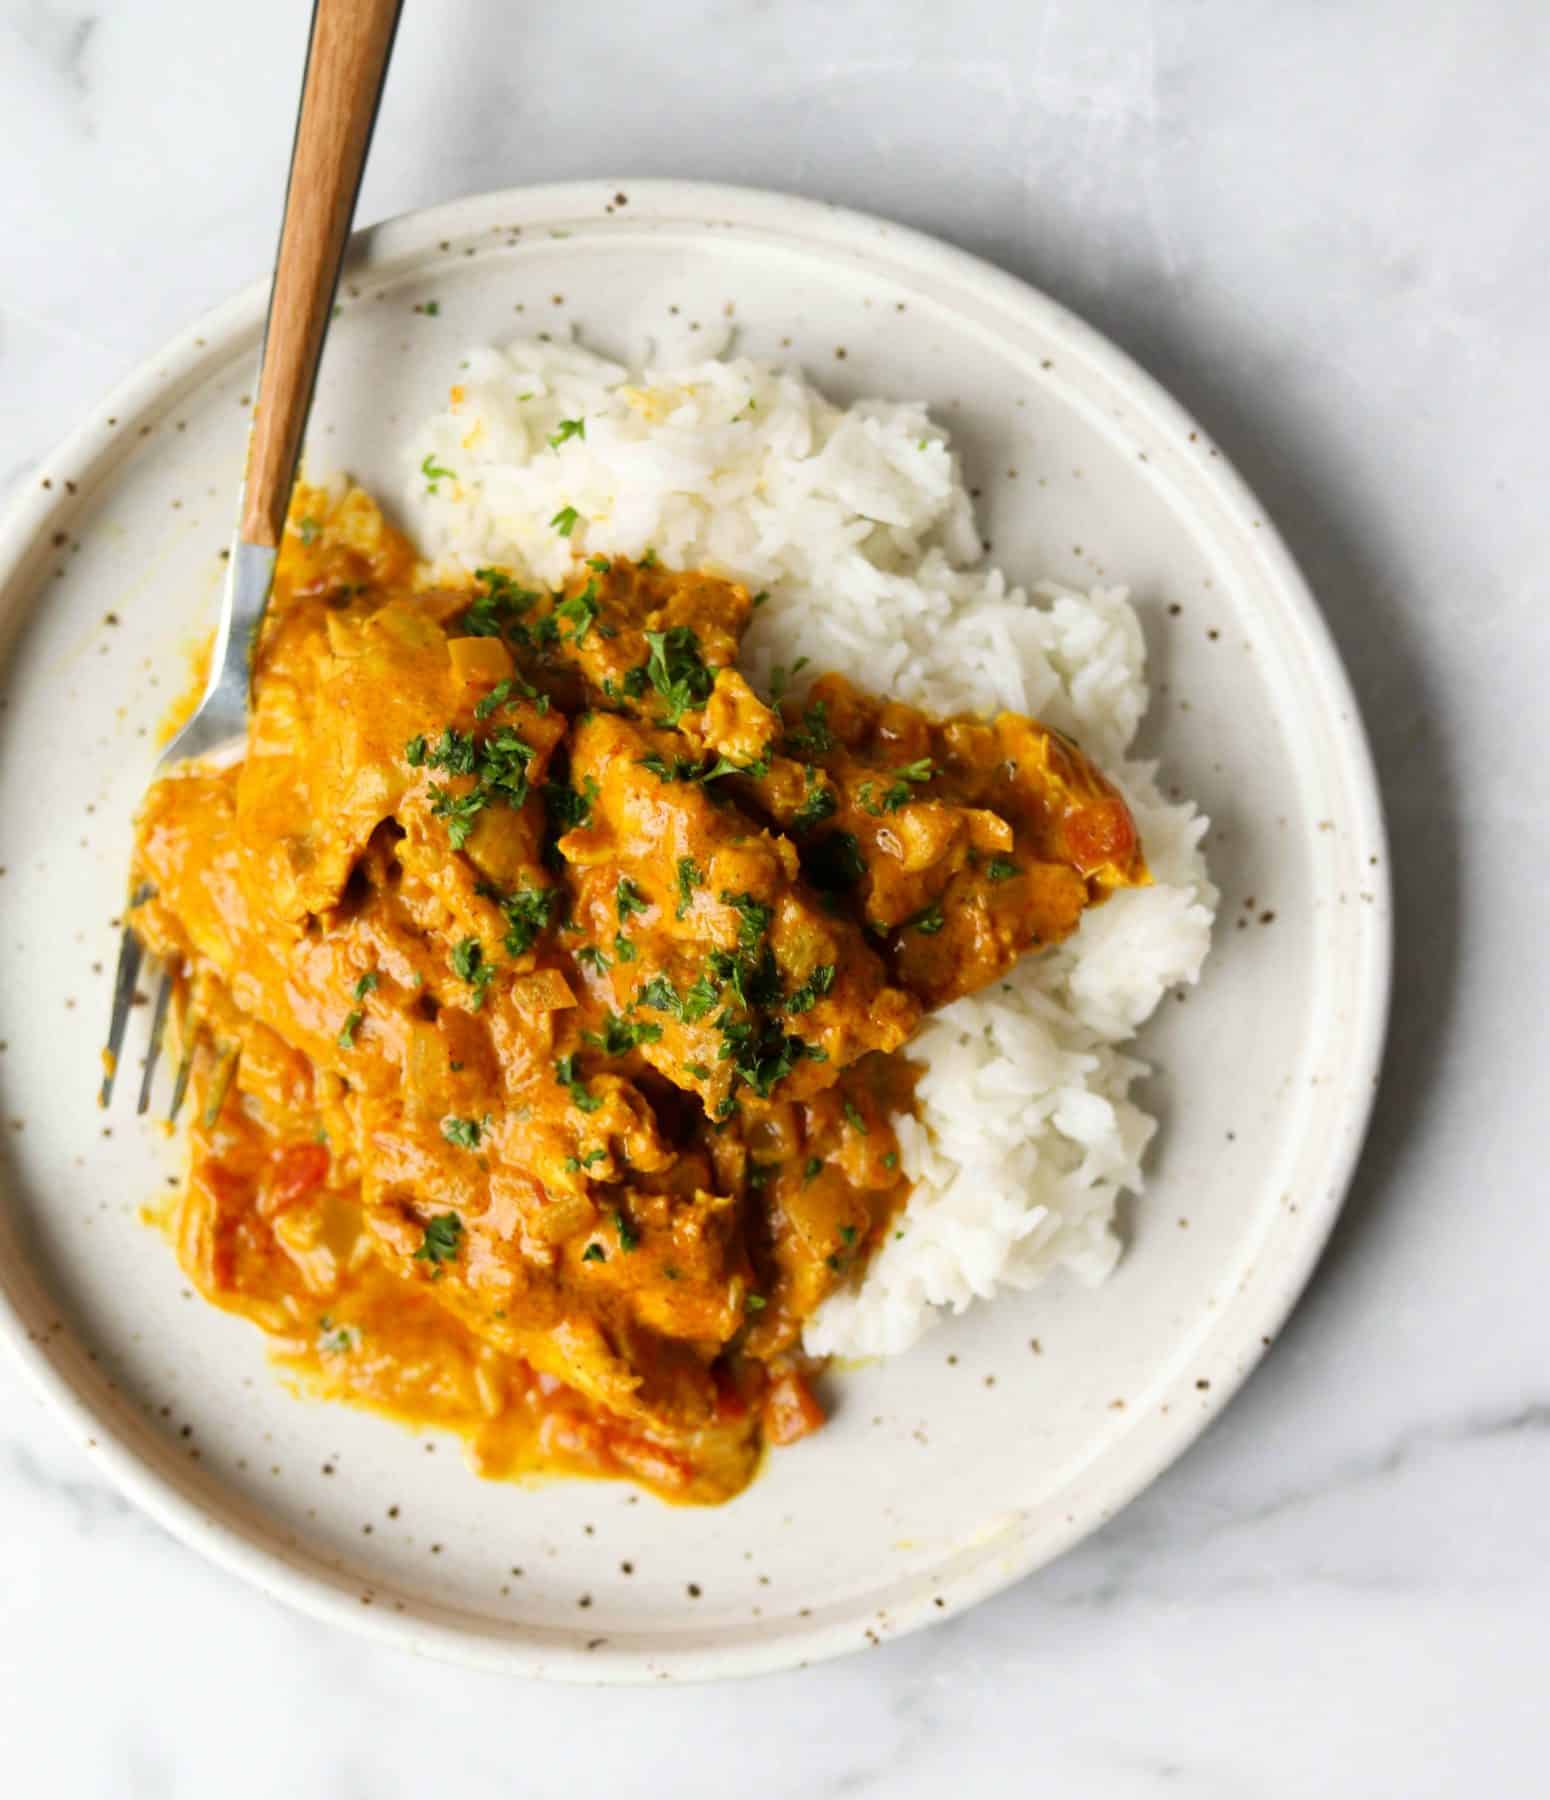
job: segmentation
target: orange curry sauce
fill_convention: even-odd
[[[789,1443],[822,1423],[800,1334],[827,1294],[858,1279],[908,1193],[892,1121],[912,1104],[907,1046],[923,1012],[985,985],[1027,951],[1069,935],[1085,907],[1148,876],[1124,802],[1070,741],[1020,716],[936,721],[826,675],[801,700],[766,706],[734,668],[752,602],[744,588],[710,575],[592,557],[554,594],[493,569],[463,588],[424,586],[409,547],[359,490],[336,499],[299,491],[255,668],[255,710],[240,766],[188,769],[154,785],[140,817],[132,880],[154,891],[131,917],[146,943],[179,971],[175,1028],[194,1080],[191,1166],[174,1224],[179,1258],[204,1296],[255,1321],[311,1390],[463,1434],[483,1474],[556,1470],[630,1478],[673,1500],[714,1504],[748,1484],[765,1443]]]

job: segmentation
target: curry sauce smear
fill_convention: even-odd
[[[676,1501],[720,1502],[747,1485],[766,1442],[789,1442],[822,1423],[801,1329],[830,1292],[859,1278],[909,1196],[893,1122],[911,1110],[914,1072],[904,1052],[924,1012],[999,977],[1021,954],[1069,935],[1085,907],[1148,876],[1125,803],[1071,742],[1023,717],[936,720],[826,675],[799,701],[767,704],[734,667],[753,602],[744,588],[709,574],[594,556],[556,592],[530,590],[512,570],[481,570],[472,585],[426,586],[411,549],[365,494],[298,490],[257,659],[247,755],[235,768],[192,767],[154,785],[140,817],[132,881],[153,891],[132,917],[146,943],[179,970],[176,1017],[199,1108],[176,1232],[180,1260],[205,1296],[262,1326],[280,1360],[314,1391],[463,1433],[483,1474],[554,1470],[631,1478]]]

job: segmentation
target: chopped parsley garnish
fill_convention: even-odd
[[[659,1041],[663,1034],[661,1026],[647,1022],[628,1021],[609,1011],[603,1018],[601,1031],[583,1033],[583,1041],[601,1050],[610,1057],[622,1056],[640,1045]]]
[[[437,463],[433,451],[425,456],[420,466],[420,471],[428,482],[428,491],[433,494],[437,492],[440,479],[456,479],[455,473],[450,469]]]
[[[826,703],[821,700],[812,703],[804,710],[802,727],[786,734],[786,746],[799,755],[820,756],[832,748],[833,740],[828,724]]]
[[[460,1216],[452,1211],[433,1216],[424,1226],[422,1244],[414,1254],[414,1259],[429,1262],[439,1270],[442,1264],[456,1260],[459,1251],[463,1225]]]
[[[751,1292],[745,1296],[745,1308],[748,1312],[755,1313],[763,1311],[768,1303],[766,1297],[757,1293]]]
[[[810,1047],[799,1037],[786,1035],[776,1022],[767,1018],[736,1019],[724,1011],[716,1022],[723,1039],[719,1054],[720,1060],[732,1062],[735,1073],[761,1098],[768,1098],[776,1083],[790,1073],[810,1052]]]
[[[550,526],[563,538],[570,537],[580,517],[576,507],[567,505],[555,513],[549,522]]]
[[[474,709],[476,720],[485,720],[498,709],[508,704],[514,691],[534,702],[536,709],[541,716],[547,713],[550,703],[548,695],[542,693],[520,677],[512,676],[497,682],[490,692],[477,702]]]
[[[998,883],[1007,880],[1018,873],[1018,865],[1009,859],[1001,857],[992,859],[986,866],[985,874],[990,881]]]
[[[377,972],[369,971],[361,976],[354,985],[352,992],[354,998],[358,1000],[364,999],[366,995],[378,987],[380,978]]]
[[[516,957],[525,954],[551,922],[555,906],[561,898],[560,890],[553,888],[540,888],[525,884],[516,893],[499,899],[497,903],[507,926],[503,946],[509,956]]]
[[[321,1334],[317,1347],[321,1353],[333,1355],[353,1352],[359,1345],[362,1336],[359,1327],[347,1324],[335,1325],[329,1314],[322,1314],[318,1321]]]
[[[597,588],[595,580],[589,578],[583,589],[554,608],[554,617],[571,625],[571,642],[579,646],[585,639],[600,611],[597,601]]]
[[[665,974],[659,974],[642,986],[637,995],[637,1003],[668,1013],[688,1023],[696,1022],[705,1016],[716,1003],[720,993],[709,974],[702,974],[686,993],[680,994]],[[695,1065],[689,1065],[691,1074]]]
[[[558,429],[547,439],[549,446],[556,449],[572,438],[585,439],[586,431],[584,418],[560,420]]]
[[[882,1156],[881,1161],[884,1168],[891,1171],[897,1168],[899,1161],[898,1151],[889,1151]]]
[[[814,1156],[808,1158],[803,1169],[803,1184],[809,1183],[822,1172],[824,1165],[822,1159]]]
[[[631,1223],[620,1210],[614,1209],[612,1217],[621,1250],[626,1253],[634,1251],[638,1246],[640,1241],[639,1234]]]
[[[568,1156],[565,1160],[564,1167],[569,1172],[579,1172],[584,1168],[589,1168],[607,1157],[607,1150],[601,1146],[579,1154]]]
[[[516,810],[522,806],[528,791],[527,768],[536,753],[510,726],[501,728],[480,743],[472,735],[448,726],[436,746],[430,746],[422,735],[410,739],[405,747],[406,758],[413,767],[427,766],[454,776],[474,776],[475,787],[459,795],[439,784],[431,784],[432,813],[446,821],[453,849],[464,847],[480,812],[499,799]]]
[[[723,890],[720,896],[723,903],[733,907],[739,914],[738,950],[744,957],[757,951],[765,936],[773,919],[773,909],[746,893],[737,896]]]
[[[675,918],[683,920],[692,904],[694,891],[703,883],[704,877],[692,857],[684,856],[677,860],[676,871],[679,898],[675,910]]]
[[[472,1005],[476,1011],[482,1007],[487,989],[495,974],[494,965],[489,962],[479,941],[468,937],[453,947],[451,962],[455,975],[473,989]]]
[[[644,634],[651,651],[646,666],[646,676],[663,701],[668,725],[676,726],[684,713],[702,706],[709,699],[714,679],[701,658],[698,637],[690,626],[678,625],[659,632],[650,630]]]
[[[298,534],[303,545],[309,547],[315,543],[320,533],[320,527],[316,519],[309,516],[303,516],[298,523]]]
[[[590,968],[598,975],[605,973],[611,965],[606,953],[599,945],[586,944],[576,948],[573,952],[576,961]]]
[[[621,923],[625,922],[632,913],[643,913],[648,910],[650,903],[628,876],[621,876],[616,886],[615,899],[617,915]]]
[[[343,1049],[353,1049],[355,1044],[355,1034],[364,1019],[364,1013],[358,1009],[353,1009],[348,1014],[336,1038],[337,1045]]]
[[[842,1109],[845,1117],[849,1123],[859,1134],[864,1136],[869,1135],[869,1127],[863,1116],[848,1097],[844,1100]]]
[[[945,922],[943,911],[940,901],[935,901],[904,921],[904,928],[912,928],[925,935],[935,935],[943,929]]]
[[[838,809],[838,800],[832,788],[827,785],[817,770],[809,766],[807,770],[807,790],[802,804],[793,817],[792,828],[798,832],[806,832],[829,818]]]
[[[556,1078],[559,1084],[568,1090],[572,1102],[581,1112],[590,1113],[597,1111],[602,1105],[601,1098],[591,1093],[575,1071],[575,1055],[573,1051],[555,1063]]]
[[[442,1135],[450,1143],[472,1151],[479,1147],[484,1129],[488,1126],[490,1116],[486,1115],[483,1121],[454,1116],[444,1117],[441,1122]]]
[[[846,1224],[839,1228],[841,1238],[847,1247],[854,1245],[858,1235],[857,1228],[853,1225]]]
[[[710,1070],[705,1064],[697,1062],[684,1064],[686,1073],[699,1080],[708,1080],[710,1076]]]
[[[578,792],[565,783],[551,780],[544,784],[542,792],[546,812],[551,827],[559,833],[584,827],[590,822],[591,808],[598,796],[598,785],[594,777],[589,775],[584,779],[582,792]]]
[[[836,976],[836,965],[824,964],[814,968],[804,983],[796,989],[785,1000],[785,1010],[791,1014],[800,1014],[811,1010],[823,996],[832,989]]]
[[[700,778],[701,766],[697,758],[676,756],[670,762],[658,752],[653,752],[637,760],[638,764],[657,776],[663,783],[682,783],[695,781]]]
[[[621,963],[633,963],[637,958],[637,947],[621,933],[616,934],[613,948],[617,960]]]
[[[602,574],[611,570],[612,564],[608,555],[596,554],[587,559],[587,566]],[[584,431],[580,434],[584,436]]]
[[[467,635],[501,637],[510,636],[523,642],[527,634],[517,622],[541,596],[535,591],[521,587],[501,569],[487,567],[476,570],[476,578],[487,590],[474,599],[463,614],[461,628]]]
[[[581,1260],[585,1262],[600,1262],[606,1260],[606,1253],[602,1246],[597,1241],[588,1244],[582,1254]]]
[[[885,791],[883,799],[884,808],[888,811],[897,811],[911,799],[910,785],[930,782],[935,772],[932,759],[928,757],[891,771],[896,778]]]

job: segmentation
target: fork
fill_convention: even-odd
[[[259,368],[253,426],[206,690],[195,713],[164,749],[152,779],[181,763],[241,745],[247,726],[253,653],[265,615],[326,332],[403,0],[316,0]],[[144,885],[129,896],[116,972],[99,1105],[109,1104],[146,953],[132,923],[134,910],[152,896]],[[177,972],[164,968],[157,989],[136,1111],[148,1111]],[[186,1093],[197,1033],[190,1032],[177,1075],[169,1117],[175,1120]],[[217,1104],[232,1071],[218,1081]]]

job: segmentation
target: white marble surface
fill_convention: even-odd
[[[1338,1237],[1295,1321],[1216,1431],[1115,1524],[1053,1568],[947,1627],[833,1667],[719,1690],[593,1692],[544,1689],[414,1662],[296,1618],[185,1552],[109,1490],[7,1365],[0,1366],[0,1740],[6,1793],[67,1796],[473,1795],[864,1795],[1542,1795],[1550,1602],[1550,1196],[1539,1135],[1550,1063],[1543,888],[1550,802],[1541,749],[1549,638],[1543,576],[1550,298],[1543,190],[1550,159],[1550,15],[1538,0],[1487,0],[1468,8],[1372,0],[1316,8],[1261,0],[959,0],[949,8],[891,0],[660,0],[648,9],[410,0],[361,211],[367,219],[481,188],[584,174],[681,174],[783,187],[904,218],[1027,274],[1120,340],[1196,411],[1261,493],[1315,583],[1353,671],[1375,739],[1394,834],[1400,946],[1395,1037],[1371,1144]],[[0,484],[11,488],[109,382],[270,259],[306,19],[304,0],[1,0]]]

